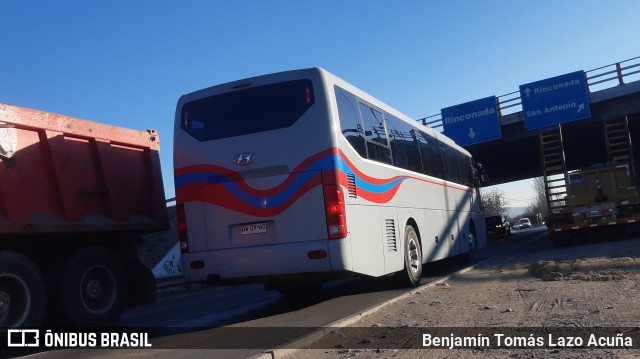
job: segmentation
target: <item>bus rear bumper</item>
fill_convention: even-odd
[[[185,281],[191,282],[210,282],[224,284],[255,282],[269,282],[276,278],[293,277],[300,276],[330,274],[334,272],[342,272],[350,270],[350,253],[346,253],[349,247],[346,240],[319,240],[291,243],[275,244],[214,250],[189,253],[183,253],[181,259]]]

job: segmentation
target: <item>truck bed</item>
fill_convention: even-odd
[[[121,231],[144,233],[167,229],[168,223],[159,157],[159,138],[155,130],[141,131],[121,128],[65,116],[0,103],[0,234],[9,235],[68,232]]]

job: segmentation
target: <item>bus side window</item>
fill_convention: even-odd
[[[442,159],[444,166],[444,179],[451,182],[462,183],[461,175],[457,153],[453,148],[448,145],[444,143],[440,143],[440,147],[441,151]]]
[[[335,91],[339,118],[341,130],[343,135],[360,156],[366,159],[367,155],[362,125],[358,114],[358,110],[356,106],[357,102],[356,98],[351,94],[336,86]]]
[[[460,169],[462,182],[460,183],[473,188],[473,172],[471,158],[462,153],[458,153],[458,161]]]
[[[391,151],[389,146],[383,117],[382,113],[362,103],[359,103],[364,127],[365,138],[367,146],[368,158],[377,161],[390,164],[392,163],[391,156]]]
[[[385,113],[386,122],[387,126],[393,159],[393,164],[398,167],[420,173],[423,171],[420,154],[420,150],[416,136],[416,130],[408,124],[392,116]]]
[[[419,130],[417,137],[420,143],[420,150],[424,171],[423,173],[430,176],[438,178],[444,178],[442,159],[440,153],[439,144],[437,139]]]

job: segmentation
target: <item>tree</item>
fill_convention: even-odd
[[[507,202],[504,196],[504,191],[496,187],[489,189],[482,189],[482,202],[485,212],[485,216],[494,216],[501,215],[505,214],[507,206]]]
[[[544,181],[542,177],[535,178],[531,187],[534,193],[534,197],[530,200],[529,205],[527,208],[527,212],[535,214],[542,214],[543,219],[546,214],[547,210],[547,204]]]

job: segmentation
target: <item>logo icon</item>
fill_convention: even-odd
[[[237,165],[241,166],[248,165],[252,164],[255,160],[256,159],[256,155],[254,153],[250,152],[243,152],[238,154],[237,154],[234,159],[234,163]]]
[[[39,329],[8,329],[7,332],[7,347],[39,347]]]

